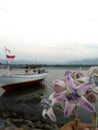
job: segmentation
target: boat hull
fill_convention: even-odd
[[[12,75],[6,76],[8,75],[2,76],[0,76],[0,86],[7,91],[9,91],[13,90],[17,88],[28,86],[28,87],[34,84],[36,84],[40,83],[47,77],[48,73],[41,73],[43,74],[29,75]]]

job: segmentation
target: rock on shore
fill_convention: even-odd
[[[25,94],[22,95],[16,92],[12,94],[13,93],[9,93],[5,94],[1,97],[0,98],[0,130],[59,130],[59,126],[55,123],[54,123],[48,119],[48,120],[43,119],[42,115],[41,114],[43,109],[40,103],[42,94],[41,91],[37,91],[39,92],[30,93],[25,95]]]
[[[3,120],[5,119],[0,119],[0,130],[59,130],[59,127],[55,124],[48,123],[41,121],[32,120],[32,121],[24,119],[6,118],[8,119]]]

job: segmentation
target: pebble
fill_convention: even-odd
[[[59,128],[56,124],[48,123],[44,122],[43,124],[43,121],[35,121],[33,122],[29,120],[21,119],[7,118],[9,119],[0,119],[0,130],[59,130]]]

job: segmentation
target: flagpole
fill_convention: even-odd
[[[10,75],[10,65],[7,58],[7,50],[5,45],[5,51],[6,59],[7,63],[8,75]]]
[[[9,73],[11,70],[12,59],[14,59],[15,58],[15,55],[12,55],[12,54],[7,54],[10,53],[10,50],[6,48],[6,46],[5,46],[5,54],[6,54],[7,65],[8,65]],[[10,62],[9,62],[10,59]],[[7,52],[8,52],[8,53]],[[9,60],[8,60],[9,59]]]
[[[6,55],[7,56],[6,45],[5,48],[5,57]],[[8,61],[6,56],[6,59],[8,65]]]

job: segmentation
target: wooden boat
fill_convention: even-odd
[[[48,73],[49,72],[43,72],[45,73],[35,74],[30,75],[28,74],[17,74],[3,75],[0,76],[0,86],[7,91],[10,91],[19,87],[29,86],[28,87],[30,86],[28,85],[37,84],[35,83],[40,83],[47,77]]]

